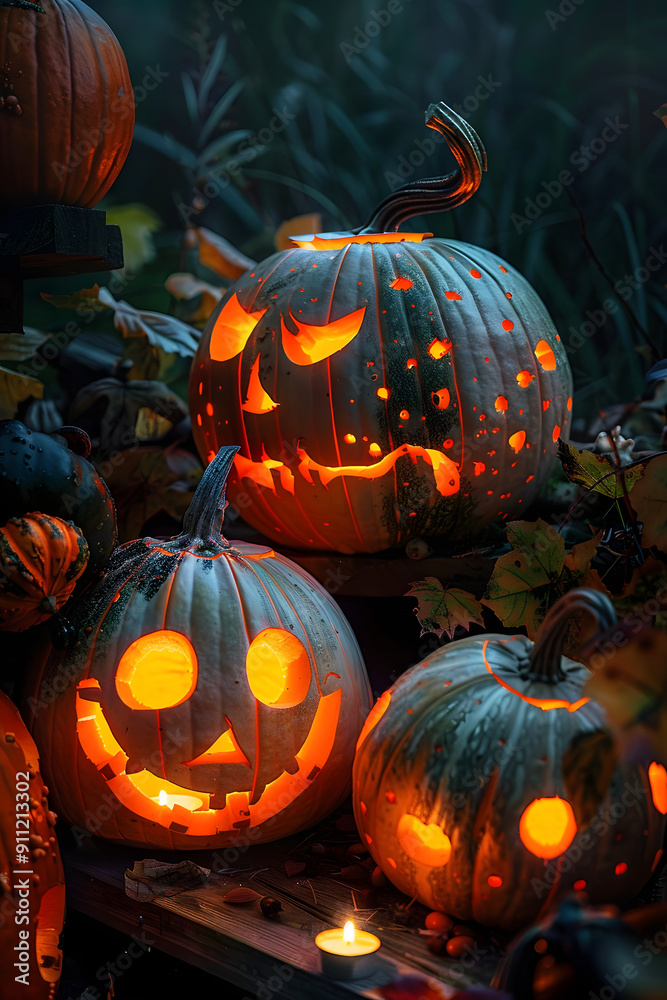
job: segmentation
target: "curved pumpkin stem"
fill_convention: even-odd
[[[487,168],[486,150],[477,133],[465,120],[443,103],[431,104],[426,112],[426,125],[443,134],[458,164],[458,169],[445,176],[422,179],[403,186],[388,196],[376,209],[365,227],[354,232],[358,234],[367,234],[397,231],[402,223],[413,216],[449,210],[461,204],[471,197],[480,185],[482,172]]]
[[[598,633],[612,627],[617,621],[617,615],[613,603],[607,595],[599,591],[588,588],[577,588],[565,594],[548,612],[540,628],[538,636],[530,656],[528,670],[526,675],[532,679],[552,683],[563,680],[565,675],[561,665],[563,650],[567,637],[569,620],[579,612],[584,611],[592,615],[595,621]]]
[[[236,454],[240,450],[239,446],[226,446],[219,449],[216,456],[206,469],[196,490],[192,501],[184,517],[184,533],[179,540],[186,538],[192,543],[201,542],[204,546],[230,547],[222,535],[222,521],[227,503],[225,495],[226,489],[226,482]]]

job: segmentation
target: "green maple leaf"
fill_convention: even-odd
[[[481,603],[471,594],[459,588],[444,588],[438,579],[429,576],[424,580],[413,583],[405,596],[416,597],[418,602],[417,616],[422,628],[422,635],[426,632],[435,632],[440,638],[445,632],[451,640],[458,625],[468,631],[472,622],[483,625],[483,609]]]
[[[565,473],[570,480],[588,489],[614,499],[621,497],[632,489],[637,481],[642,476],[643,466],[617,470],[605,457],[586,450],[580,450],[561,440],[559,442],[558,455]]]

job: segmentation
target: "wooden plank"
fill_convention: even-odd
[[[289,996],[299,1000],[310,1000],[316,991],[321,1000],[350,1000],[351,996],[377,997],[376,988],[403,975],[433,972],[454,988],[474,981],[451,973],[459,963],[437,960],[427,951],[425,938],[412,929],[392,924],[391,912],[386,905],[355,911],[355,889],[326,876],[288,878],[283,865],[300,838],[289,838],[276,844],[252,847],[244,858],[245,869],[215,872],[216,856],[208,852],[193,852],[191,860],[214,871],[206,885],[171,897],[160,896],[149,902],[130,898],[124,892],[124,871],[146,855],[146,851],[97,843],[95,851],[67,848],[63,853],[69,906],[128,934],[143,933],[151,945],[248,990],[252,996],[271,979],[289,983]],[[315,936],[320,930],[340,925],[351,917],[359,927],[377,932],[383,943],[366,979],[339,983],[321,975]],[[232,906],[224,901],[225,894],[239,883],[280,899],[283,907],[278,920],[265,919],[256,903]],[[489,983],[495,969],[497,954],[490,948],[481,948],[482,959],[474,967],[475,982]],[[390,887],[385,894],[388,898],[405,902],[405,897]],[[164,860],[182,860],[182,856],[159,853]]]
[[[106,212],[63,205],[42,205],[9,210],[0,214],[0,258],[18,260],[23,278],[39,278],[50,276],[82,274],[97,271],[117,269],[123,266],[122,240],[119,226],[106,226]]]

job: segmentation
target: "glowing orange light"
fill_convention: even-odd
[[[473,278],[477,279],[481,278],[481,274],[478,270],[474,269],[470,269],[470,273]]]
[[[449,406],[450,400],[450,392],[446,387],[431,393],[432,403],[439,409],[445,409]]]
[[[474,462],[473,468],[474,470],[474,475],[477,476],[481,475],[486,471],[486,467],[484,462],[478,461],[480,462]]]
[[[386,400],[390,397],[391,390],[384,387],[377,388],[377,396],[382,399]]]
[[[343,937],[344,943],[349,944],[354,943],[355,937],[355,924],[351,921],[347,921],[344,926],[343,931]]]
[[[356,436],[350,433],[348,433],[344,435],[344,441],[349,444],[352,444],[356,443]]]
[[[339,234],[318,234],[290,237],[291,241],[302,249],[319,250],[339,249],[351,244],[385,243],[413,242],[418,243],[434,235],[430,233],[403,233],[391,232],[389,233],[354,235],[345,233]]]
[[[250,766],[246,756],[241,749],[234,735],[229,719],[224,717],[229,729],[219,736],[211,746],[196,758],[185,764],[191,767],[203,764],[228,764],[239,763]]]
[[[626,874],[628,866],[625,862],[619,862],[615,867],[615,874],[619,875]]]
[[[246,670],[249,686],[254,696],[265,705],[280,708],[294,707],[305,699],[311,682],[311,671],[308,653],[302,642],[292,633],[280,628],[270,628],[262,631],[255,637],[250,645],[246,659]]]
[[[259,485],[271,490],[276,494],[276,487],[271,473],[271,469],[277,469],[279,473],[281,486],[293,495],[295,489],[293,472],[281,461],[264,458],[260,462],[255,462],[242,456],[237,453],[234,460],[235,467],[239,476],[249,478]]]
[[[514,328],[514,324],[513,321],[509,320],[504,320],[502,323],[502,327],[504,331],[508,332],[512,330]]]
[[[309,457],[303,448],[297,447],[297,453],[300,459],[299,471],[306,480],[312,483],[311,469],[318,470],[322,484],[326,485],[333,479],[340,476],[374,479],[383,476],[393,468],[400,457],[409,456],[414,460],[419,456],[433,468],[436,489],[444,496],[450,496],[458,492],[460,485],[460,476],[458,468],[455,463],[441,452],[434,449],[429,449],[418,446],[403,444],[375,464],[368,466],[353,466],[329,467],[321,465]]]
[[[389,706],[391,698],[391,691],[387,690],[380,696],[371,710],[365,721],[356,745],[357,750],[361,746],[369,733],[375,727],[387,710]]]
[[[567,402],[567,410],[570,411],[571,411],[572,407],[572,397],[568,397]]]
[[[453,301],[462,301],[462,297],[459,293],[452,291],[445,292],[445,296],[448,300]]]
[[[518,372],[516,378],[517,381],[522,388],[527,388],[535,377],[535,375],[526,370],[521,370],[523,371]]]
[[[577,827],[572,808],[569,802],[556,796],[548,798],[535,799],[527,806],[520,819],[519,830],[521,841],[528,850],[536,856],[543,859],[552,859],[563,853],[571,844],[577,831]]]
[[[189,640],[179,633],[167,630],[145,634],[133,642],[124,653],[119,663],[115,680],[117,692],[124,704],[135,710],[157,710],[177,706],[190,698],[197,684],[198,669],[196,653]]]
[[[560,436],[561,428],[559,425],[555,425],[552,434],[552,439],[555,444],[558,440],[559,436]]]
[[[370,455],[374,457],[378,457],[382,454],[382,450],[377,443],[374,442],[370,444],[368,451]]]
[[[409,358],[407,362],[407,369],[409,370],[417,366],[417,360],[414,358]]]
[[[259,370],[260,356],[258,355],[251,369],[246,399],[242,404],[242,408],[244,411],[256,414],[263,414],[271,411],[276,408],[279,404],[274,401],[264,389],[259,378]]]
[[[493,671],[488,659],[487,652],[489,640],[485,640],[483,644],[482,651],[483,658],[486,669],[496,681],[501,686],[527,703],[539,708],[544,711],[560,709],[566,709],[570,712],[576,711],[591,700],[587,697],[583,697],[575,702],[569,702],[563,699],[541,699],[525,695],[510,685]]]
[[[37,917],[37,925],[35,937],[35,950],[39,975],[43,981],[54,984],[53,989],[57,991],[57,984],[60,978],[62,967],[62,953],[58,943],[63,927],[63,920],[65,909],[65,887],[62,883],[51,887],[41,896]]]
[[[542,403],[542,408],[545,413],[549,408],[550,402],[550,400],[543,400]]]
[[[409,419],[410,415],[408,410],[406,409],[402,409],[399,414],[400,419],[407,421]]]
[[[413,282],[409,279],[402,277],[396,277],[390,284],[390,288],[397,290],[408,290],[413,287]]]
[[[648,774],[652,797],[655,808],[663,815],[667,814],[667,772],[664,766],[654,761],[649,765]]]
[[[501,887],[503,883],[502,877],[495,875],[490,875],[487,880],[489,887]]]
[[[516,454],[523,448],[526,440],[526,432],[522,430],[510,436],[508,442],[510,446]]]
[[[508,410],[508,402],[505,396],[499,395],[495,401],[495,407],[496,411],[501,412]]]
[[[573,887],[576,891],[583,891],[586,887],[586,880],[581,879],[574,882]]]
[[[222,309],[217,318],[212,332],[209,349],[211,358],[216,361],[226,361],[236,356],[242,351],[255,327],[267,310],[266,308],[253,313],[246,312],[239,302],[235,293]]]
[[[397,838],[404,851],[412,860],[430,867],[442,867],[449,861],[451,854],[451,841],[438,824],[424,824],[417,817],[406,813],[401,816],[397,826]]]
[[[282,341],[283,350],[290,361],[300,366],[311,365],[329,357],[349,344],[357,335],[361,328],[366,310],[365,306],[358,310],[330,323],[319,326],[302,323],[289,313],[298,331],[298,336],[293,335],[287,328],[281,315]]]
[[[546,371],[551,371],[556,369],[556,359],[553,350],[545,340],[540,340],[534,350],[535,355],[542,368]]]
[[[435,337],[429,345],[428,350],[430,355],[435,359],[440,359],[446,355],[451,349],[451,340],[440,341]]]

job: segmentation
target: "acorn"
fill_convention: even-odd
[[[282,905],[280,901],[269,896],[265,896],[260,901],[260,907],[264,916],[268,918],[275,918],[282,909]]]

